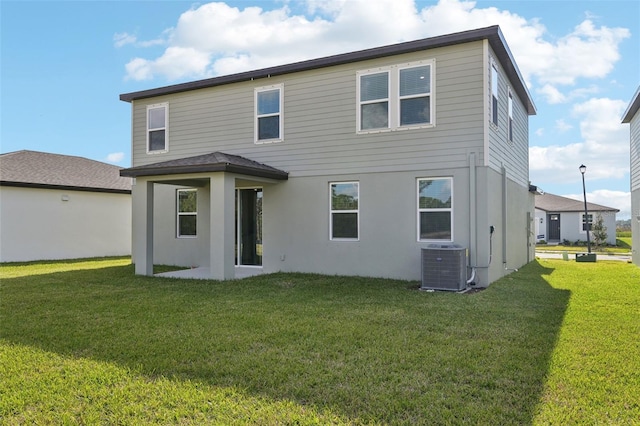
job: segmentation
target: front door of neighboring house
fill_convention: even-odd
[[[560,241],[560,214],[548,214],[548,241]]]
[[[262,266],[262,199],[263,195],[262,188],[251,188],[247,189],[236,189],[236,265],[241,266]]]

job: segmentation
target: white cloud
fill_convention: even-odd
[[[567,123],[562,119],[557,119],[555,123],[555,127],[559,132],[563,133],[568,131],[574,127]]]
[[[128,34],[129,33],[123,32],[125,33],[118,33],[114,34],[113,38],[114,42],[114,46],[118,48],[128,44],[132,44],[136,43],[137,39],[136,36]]]
[[[587,200],[588,202],[618,209],[621,211],[616,215],[617,219],[627,219],[631,217],[631,192],[604,190],[596,190],[592,192],[587,192]],[[581,201],[585,200],[582,193],[578,194],[572,194],[562,195],[565,197]]]
[[[121,162],[124,158],[125,153],[121,152],[114,152],[116,153],[111,153],[107,155],[106,160],[108,162],[113,163],[117,163]]]
[[[562,145],[555,145],[543,147],[533,146],[529,148],[531,182],[541,185],[547,182],[553,182],[564,181],[571,182],[581,179],[576,167],[582,163],[588,166],[588,179],[623,178],[629,171],[629,139],[628,130],[619,120],[626,107],[626,102],[604,98],[594,98],[585,102],[577,104],[573,107],[572,115],[580,120],[580,129],[581,141]]]

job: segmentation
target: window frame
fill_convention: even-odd
[[[177,188],[176,191],[176,238],[183,239],[197,238],[198,234],[198,218],[197,220],[198,214],[197,212],[198,208],[198,197],[197,188]],[[196,204],[195,211],[191,212],[180,212],[180,192],[194,192],[196,195]],[[180,232],[180,218],[184,216],[195,216],[196,222],[195,231],[195,235],[182,235]]]
[[[329,183],[329,241],[360,241],[360,181],[333,181]],[[332,189],[334,185],[340,185],[343,184],[352,184],[356,185],[357,197],[357,209],[343,210],[335,210],[333,207]],[[355,213],[357,218],[356,225],[356,237],[333,237],[333,220],[334,214],[352,214]]]
[[[417,242],[454,242],[454,184],[453,177],[442,176],[440,177],[421,177],[416,179],[416,210],[417,212],[416,219]],[[446,208],[420,208],[420,181],[435,181],[437,180],[444,180],[449,181],[450,190],[451,206]],[[449,239],[425,239],[421,238],[421,213],[428,213],[430,212],[448,212],[450,215],[450,232],[451,234]]]
[[[492,60],[490,69],[491,99],[490,108],[491,116],[490,121],[494,126],[499,127],[499,74],[497,66],[494,60]]]
[[[436,71],[435,62],[435,58],[418,61],[362,70],[356,72],[356,134],[366,134],[393,131],[428,128],[435,127],[435,75]],[[383,102],[383,98],[365,101],[361,101],[362,83],[362,77],[381,73],[387,73],[388,79],[388,91],[386,100],[388,107],[387,127],[367,129],[362,129],[362,105]],[[418,94],[400,96],[400,77],[401,71],[425,66],[429,67],[429,92]],[[419,98],[420,97],[429,97],[429,121],[426,123],[418,123],[403,125],[401,123],[401,101],[405,99]]]
[[[146,106],[146,154],[159,154],[169,152],[169,106],[168,102],[163,102],[165,103],[151,104]],[[159,109],[164,108],[164,127],[155,127],[151,128],[150,123],[150,110]],[[160,131],[160,130],[164,131],[164,149],[151,149],[151,140],[150,135],[152,131]]]
[[[282,142],[284,139],[284,84],[281,83],[272,85],[259,87],[254,89],[254,144],[264,144]],[[259,109],[259,99],[260,93],[269,92],[270,91],[279,90],[279,109],[277,113],[273,113],[259,114],[258,107]],[[259,139],[259,123],[261,118],[275,117],[273,116],[279,116],[278,137],[276,138]]]

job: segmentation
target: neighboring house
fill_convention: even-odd
[[[0,262],[6,262],[125,255],[131,254],[131,179],[119,176],[120,167],[79,157],[23,150],[0,155]]]
[[[624,114],[621,122],[630,124],[630,168],[631,202],[632,243],[632,262],[640,267],[640,112],[640,87],[639,87]]]
[[[476,285],[485,286],[534,258],[535,234],[533,230],[534,195],[529,192],[528,155],[528,117],[537,111],[499,28],[491,27],[121,95],[132,106],[132,167],[120,173],[133,178],[133,256],[136,274],[152,275],[154,263],[192,266],[211,279],[229,279],[246,274],[282,271],[420,279],[422,248],[458,245],[467,250],[468,276],[475,272]]]
[[[544,240],[550,243],[559,243],[565,241],[573,243],[577,241],[587,242],[584,200],[580,201],[547,193],[535,196],[536,240],[540,241]],[[608,237],[605,243],[616,246],[616,213],[620,211],[617,209],[587,202],[587,211],[589,224],[593,224],[599,214],[603,218],[603,224],[607,230]]]

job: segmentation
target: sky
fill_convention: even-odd
[[[629,124],[621,124],[621,117],[640,84],[640,1],[506,0],[485,1],[439,0],[232,0],[216,2],[170,1],[0,1],[0,153],[6,153],[24,149],[79,156],[127,167],[131,165],[130,145],[131,105],[118,99],[121,94],[195,80],[499,24],[538,110],[529,120],[530,182],[549,193],[582,200],[582,176],[578,169],[581,164],[587,165],[585,177],[588,201],[619,209],[618,219],[630,219]]]

